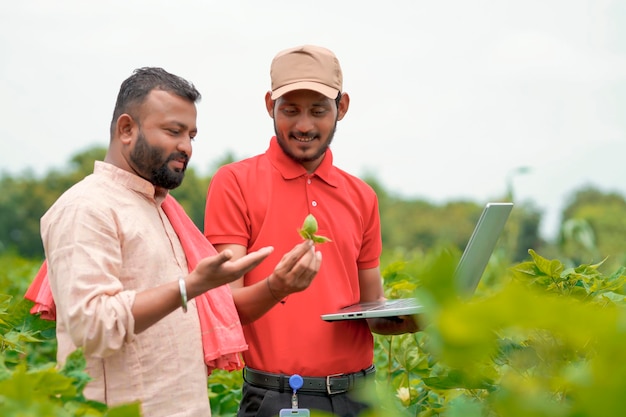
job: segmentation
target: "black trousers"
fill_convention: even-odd
[[[278,416],[280,410],[286,408],[290,410],[291,406],[292,391],[279,392],[258,387],[244,382],[242,390],[242,399],[239,408],[238,417],[271,417]],[[355,417],[364,411],[369,410],[371,406],[360,399],[356,399],[358,392],[353,391],[345,393],[337,394],[331,396],[319,393],[315,393],[297,392],[298,408],[306,408],[310,410],[312,415],[314,410],[324,411],[342,417]],[[371,377],[371,384],[375,381]]]

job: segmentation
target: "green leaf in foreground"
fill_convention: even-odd
[[[300,236],[304,239],[308,239],[313,240],[314,243],[322,243],[331,242],[331,239],[324,236],[314,234],[318,231],[318,223],[316,219],[312,214],[308,214],[303,223],[302,227],[299,231]]]

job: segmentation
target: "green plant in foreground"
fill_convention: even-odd
[[[77,350],[68,357],[64,367],[60,370],[56,369],[53,363],[43,367],[27,369],[25,362],[19,363],[14,369],[10,370],[5,366],[4,361],[0,362],[0,413],[3,417],[42,416],[49,416],[68,417],[72,416],[135,417],[140,417],[140,405],[136,403],[107,408],[105,404],[87,400],[83,396],[82,392],[90,377],[84,372],[85,362],[82,351]]]
[[[303,223],[302,228],[298,231],[300,235],[303,239],[310,239],[317,243],[324,243],[332,241],[327,237],[315,234],[318,229],[318,223],[316,219],[312,214],[308,214]]]
[[[499,269],[503,262],[494,262],[485,273],[498,278],[480,285],[471,301],[460,300],[454,295],[453,266],[458,262],[458,252],[442,250],[400,256],[391,260],[383,270],[385,294],[391,298],[416,295],[426,307],[419,319],[423,330],[415,334],[375,337],[374,361],[378,370],[374,389],[365,396],[375,407],[363,417],[401,416],[492,417],[592,417],[621,416],[626,406],[626,306],[624,300],[625,267],[609,274],[602,273],[603,263],[568,268],[560,261],[546,259],[529,250],[531,261]],[[0,416],[138,416],[138,404],[108,409],[82,398],[82,388],[86,381],[79,354],[60,371],[47,361],[50,325],[29,314],[26,302],[6,297],[0,303],[0,335],[3,339],[0,369]],[[235,416],[241,396],[241,372],[214,371],[207,382],[214,416]]]
[[[623,297],[624,285],[623,268],[607,276],[600,271],[599,265],[581,265],[567,270],[558,260],[548,260],[531,251],[532,261],[510,267],[498,292],[479,291],[471,301],[462,301],[445,294],[440,288],[447,286],[451,279],[442,262],[432,260],[433,273],[418,281],[416,295],[426,303],[426,313],[420,317],[425,330],[416,334],[388,337],[376,336],[376,360],[382,397],[391,386],[396,394],[379,415],[448,416],[542,416],[587,417],[620,415],[626,406],[626,353],[623,348],[626,343],[626,310]]]

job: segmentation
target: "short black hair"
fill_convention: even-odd
[[[113,137],[116,123],[118,118],[125,113],[132,114],[135,109],[143,103],[150,92],[156,89],[166,91],[174,94],[193,103],[197,102],[201,99],[201,95],[194,85],[181,77],[170,73],[159,67],[143,67],[134,70],[133,74],[122,83],[117,97],[110,128],[111,138]]]

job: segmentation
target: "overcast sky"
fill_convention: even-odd
[[[96,1],[62,0],[3,1],[0,7],[0,169],[15,175],[29,169],[42,174],[53,168],[64,168],[71,156],[94,145],[108,146],[108,126],[120,83],[139,66],[160,66],[192,81],[204,96],[198,107],[198,134],[191,165],[204,174],[229,151],[239,159],[265,151],[274,129],[262,102],[270,83],[269,68],[273,56],[281,49],[307,43],[323,45],[335,51],[344,70],[344,90],[351,95],[350,111],[340,124],[332,146],[337,165],[356,175],[373,174],[390,191],[402,196],[428,199],[436,204],[458,199],[469,199],[481,203],[504,196],[508,183],[514,186],[516,203],[531,202],[545,213],[541,231],[549,238],[555,235],[562,207],[573,192],[586,185],[626,194],[626,1],[592,0],[452,0],[444,1],[397,0],[382,2],[363,0],[272,1],[130,0]],[[530,167],[526,174],[517,173],[520,167]]]

